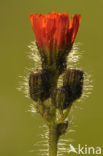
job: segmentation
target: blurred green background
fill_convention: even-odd
[[[72,143],[75,147],[79,144],[84,145],[86,144],[95,146],[99,146],[103,147],[103,102],[102,98],[103,72],[103,53],[102,49],[103,25],[103,0],[51,0],[8,0],[10,1],[1,0],[0,7],[0,68],[0,156],[39,156],[40,154],[38,151],[41,147],[33,145],[42,140],[40,134],[43,134],[43,123],[42,119],[39,115],[28,112],[29,106],[32,102],[32,100],[26,98],[22,93],[17,90],[19,80],[18,76],[24,74],[24,69],[29,65],[29,61],[27,58],[27,53],[29,50],[27,47],[34,38],[34,34],[32,30],[31,24],[29,20],[29,14],[34,13],[47,13],[52,11],[63,12],[67,12],[71,15],[77,13],[81,13],[82,17],[80,28],[77,36],[76,41],[82,43],[83,56],[80,62],[81,67],[88,72],[92,73],[93,83],[94,88],[90,97],[79,104],[84,110],[74,109],[73,116],[74,127],[70,127],[77,131],[74,133],[66,134],[66,138],[70,138],[76,140]]]

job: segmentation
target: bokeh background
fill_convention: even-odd
[[[39,156],[40,152],[37,151],[41,149],[39,142],[42,141],[42,137],[43,136],[39,135],[44,133],[43,123],[42,119],[39,115],[28,112],[29,106],[32,102],[32,100],[26,98],[22,93],[17,90],[19,79],[18,75],[23,75],[25,68],[29,66],[29,59],[27,58],[27,54],[29,50],[27,46],[34,40],[34,34],[32,30],[31,24],[29,20],[29,14],[34,13],[47,13],[52,11],[63,12],[68,12],[70,16],[76,13],[80,13],[82,17],[80,28],[77,36],[76,41],[82,43],[81,50],[84,50],[83,55],[80,61],[80,66],[85,70],[83,71],[89,72],[92,76],[93,81],[92,85],[94,86],[92,93],[89,98],[85,99],[80,105],[83,109],[74,109],[72,113],[74,124],[70,127],[75,130],[75,132],[66,134],[66,139],[70,139],[74,140],[72,143],[76,148],[78,144],[84,145],[87,144],[93,146],[99,146],[103,147],[103,92],[103,48],[103,38],[103,0],[51,0],[11,0],[7,1],[5,0],[1,0],[0,3],[0,156]],[[69,142],[67,146],[69,148]],[[66,152],[64,155],[68,155]]]

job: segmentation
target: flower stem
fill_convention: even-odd
[[[57,133],[57,126],[56,125],[52,125],[50,126],[49,127],[49,156],[57,156],[57,144],[58,140]]]

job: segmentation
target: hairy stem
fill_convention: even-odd
[[[57,133],[57,126],[56,125],[52,125],[50,126],[49,127],[49,156],[57,156],[57,144],[58,140]]]

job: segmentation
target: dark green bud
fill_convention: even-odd
[[[57,108],[61,109],[65,109],[70,106],[71,106],[72,102],[77,99],[80,98],[81,94],[82,94],[83,82],[83,71],[74,69],[68,69],[65,73],[63,79],[63,86],[61,88],[57,89],[56,96]]]
[[[36,73],[32,73],[30,74],[29,83],[30,95],[33,100],[36,101],[40,100],[43,101],[50,97],[50,89],[51,87],[49,82],[49,78],[47,73],[43,71],[39,71]]]

